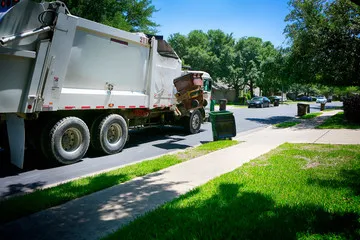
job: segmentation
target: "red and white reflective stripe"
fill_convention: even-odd
[[[118,108],[120,109],[124,109],[128,108],[132,109],[139,108],[143,108],[141,109],[148,108],[144,105],[136,106],[135,105],[131,105],[127,107],[123,105],[119,105]],[[93,108],[100,109],[105,109],[105,106],[101,105],[93,107],[89,105],[83,105],[85,106],[80,106],[81,109],[95,109]],[[76,109],[76,106],[64,106],[65,111],[66,110],[69,110]],[[43,105],[43,108],[47,108],[52,107],[49,105]],[[160,107],[159,105],[154,105],[155,109],[157,107]],[[166,105],[161,105],[161,107],[167,107],[166,106]],[[109,106],[110,109],[113,106]],[[173,105],[169,105],[169,107],[171,106]]]

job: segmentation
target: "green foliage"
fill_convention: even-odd
[[[94,1],[86,0],[64,0],[71,14],[94,21],[127,31],[138,32],[143,32],[151,34],[155,34],[157,32],[156,28],[160,26],[151,20],[153,13],[157,11],[150,1],[152,0],[98,0]]]
[[[239,103],[242,104],[246,104],[248,99],[245,97],[239,97]]]
[[[350,96],[354,94],[360,94],[360,87],[353,86],[350,86],[346,87],[335,87],[334,90],[334,94],[338,96],[341,100],[341,98]]]
[[[359,190],[360,148],[355,145],[284,144],[275,150],[250,162],[235,170],[219,177],[142,216],[104,239],[358,239],[360,232],[360,206]]]
[[[294,83],[289,86],[289,92],[294,93],[295,97],[295,98],[299,96],[311,96],[324,95],[328,96],[328,94],[325,94],[327,88],[326,87],[313,84],[308,84]],[[317,99],[313,100],[314,101]]]
[[[343,100],[344,115],[347,120],[354,123],[360,124],[360,95],[355,95],[348,97]]]
[[[206,33],[199,30],[193,30],[186,36],[177,33],[173,34],[169,37],[168,41],[183,61],[190,65],[194,69],[199,69],[209,72],[215,81],[219,80],[224,82],[234,89],[236,94],[236,99],[239,99],[239,92],[247,86],[250,88],[250,94],[253,95],[254,88],[258,86],[267,92],[276,92],[282,85],[284,77],[284,71],[282,71],[283,54],[279,53],[270,42],[263,42],[262,39],[254,37],[245,37],[236,41],[231,34],[226,34],[220,30],[210,30]],[[273,58],[277,65],[265,64],[265,62],[271,62]]]
[[[336,0],[332,1],[316,0],[289,0],[291,11],[286,18],[288,24],[285,30],[292,46],[288,66],[292,81],[300,83],[320,83],[324,85],[334,85],[343,86],[360,85],[360,71],[358,70],[360,66],[360,7],[353,3],[347,0]]]

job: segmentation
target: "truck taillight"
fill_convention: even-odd
[[[2,0],[1,3],[1,7],[5,7],[6,3],[5,4],[5,0]]]

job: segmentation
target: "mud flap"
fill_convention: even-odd
[[[15,114],[6,114],[6,122],[8,135],[9,145],[10,149],[11,163],[18,167],[22,169],[23,167],[24,162],[25,140],[25,130],[24,119],[19,117]]]

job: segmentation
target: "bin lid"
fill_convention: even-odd
[[[212,111],[208,113],[210,114],[208,115],[214,115],[212,116],[219,115],[233,115],[233,112],[229,111]]]

